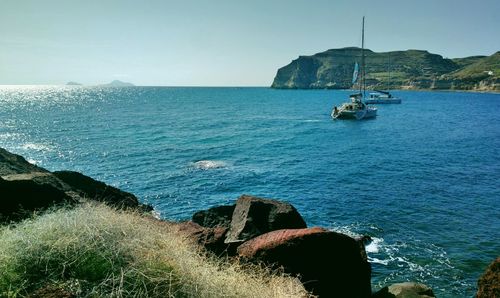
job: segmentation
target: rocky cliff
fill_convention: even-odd
[[[439,55],[420,50],[395,51],[382,53],[377,53],[365,48],[366,66],[366,84],[368,89],[421,89],[454,90],[500,91],[500,51],[490,56],[477,56],[453,59],[444,58]],[[338,49],[332,49],[310,56],[301,56],[278,70],[271,87],[287,89],[313,89],[317,88],[340,89],[358,88],[352,84],[353,67],[356,62],[361,63],[361,48],[349,47]]]
[[[144,211],[151,211],[152,207],[141,203],[133,194],[123,191],[77,172],[69,171],[61,171],[51,172],[43,168],[30,163],[21,156],[12,153],[0,147],[0,224],[14,220],[18,220],[32,216],[33,212],[46,209],[56,205],[75,205],[86,202],[98,201],[114,207]]]

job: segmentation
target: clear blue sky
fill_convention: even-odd
[[[132,82],[137,85],[204,86],[267,86],[271,84],[277,69],[301,55],[309,55],[332,48],[360,45],[361,17],[366,15],[366,47],[378,52],[394,50],[423,49],[451,58],[475,55],[490,55],[500,49],[500,0],[369,0],[365,1],[329,0],[202,0],[198,1],[182,0],[134,0],[0,0],[0,84],[63,84],[69,81],[91,84],[105,83],[115,79]]]

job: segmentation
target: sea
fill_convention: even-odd
[[[438,297],[473,297],[477,288],[477,280],[490,262],[500,255],[500,94],[452,92],[393,91],[394,95],[402,98],[402,104],[378,105],[378,117],[372,120],[331,120],[330,111],[348,99],[349,91],[329,90],[278,90],[262,87],[257,88],[151,87],[0,86],[0,146],[50,170],[75,170],[134,194],[143,202],[152,205],[163,219],[186,220],[196,211],[218,205],[232,204],[242,193],[291,202],[303,216],[309,226],[321,226],[353,236],[368,235],[373,239],[366,248],[372,267],[372,283],[374,291],[388,284],[416,280],[431,286]]]

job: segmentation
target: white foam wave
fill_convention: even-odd
[[[39,165],[41,162],[42,161],[31,159],[28,158],[27,161],[32,164]]]
[[[368,260],[370,263],[374,263],[383,265],[387,266],[388,265],[390,260],[382,260],[377,258],[373,258],[369,256],[368,255]]]
[[[195,168],[205,170],[211,169],[222,168],[227,167],[227,163],[223,161],[217,160],[201,160],[199,161],[193,163],[193,164]]]
[[[379,253],[380,248],[382,244],[385,241],[381,238],[379,238],[373,237],[368,245],[365,246],[365,249],[367,253]]]
[[[45,151],[51,151],[54,149],[49,145],[38,143],[27,143],[23,145],[22,144],[22,148],[26,150]]]

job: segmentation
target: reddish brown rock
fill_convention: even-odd
[[[259,198],[247,195],[242,195],[237,201],[232,217],[230,228],[226,238],[226,243],[242,242],[271,231],[282,229],[291,229],[306,228],[306,224],[302,217],[292,205],[287,203],[274,200]]]
[[[488,267],[483,275],[479,278],[478,283],[478,290],[476,296],[477,298],[481,298],[500,297],[500,257],[499,257],[491,263]]]
[[[238,255],[247,260],[255,262],[262,262],[276,266],[282,266],[286,272],[299,276],[306,289],[322,297],[371,297],[371,266],[364,258],[364,253],[356,240],[346,235],[329,231],[322,228],[315,227],[307,229],[287,229],[270,232],[257,237],[242,244],[237,249]]]
[[[209,251],[219,255],[227,251],[229,246],[223,242],[227,232],[227,228],[223,227],[219,227],[211,228],[201,226],[198,224],[191,221],[187,221],[185,222],[177,223],[176,225],[180,232],[184,233],[188,238],[192,239],[199,244]]]

